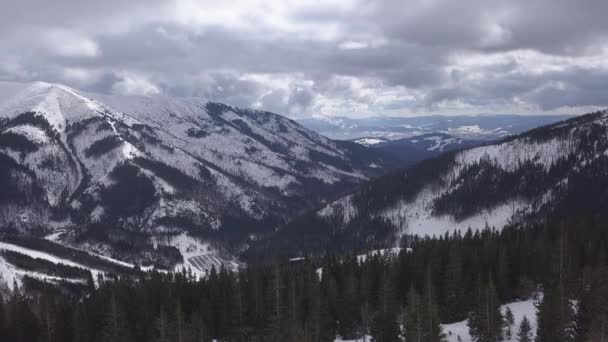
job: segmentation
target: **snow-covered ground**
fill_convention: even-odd
[[[369,342],[373,341],[371,336],[367,335],[360,338],[350,340],[346,340],[339,337],[338,337],[333,341],[336,342]]]
[[[524,315],[529,320],[533,334],[535,334],[537,325],[536,310],[534,303],[535,299],[529,299],[527,300],[510,303],[500,306],[504,316],[507,307],[511,309],[514,317],[514,323],[511,327],[511,338],[501,340],[504,342],[517,342],[517,333]],[[442,325],[443,332],[446,336],[448,342],[472,342],[472,341],[466,319],[465,321]]]
[[[182,255],[184,262],[176,265],[174,270],[179,272],[184,269],[188,270],[198,277],[205,277],[214,265],[218,272],[222,265],[228,269],[232,270],[236,270],[243,266],[239,262],[220,257],[217,250],[213,248],[210,244],[188,235],[185,232],[176,236],[159,239],[155,243],[164,245],[176,247]]]
[[[7,89],[8,96],[0,97],[0,118],[10,120],[27,112],[33,113],[22,125],[18,119],[4,131],[23,137],[37,148],[25,154],[2,145],[0,153],[33,171],[34,175],[21,177],[44,190],[39,208],[0,208],[0,224],[19,224],[26,220],[30,226],[47,226],[52,210],[68,198],[68,206],[77,210],[84,202],[101,198],[103,191],[116,182],[112,175],[117,166],[127,163],[138,168],[140,173],[152,181],[159,196],[145,228],[174,230],[181,228],[155,225],[159,218],[198,217],[196,224],[206,228],[221,229],[226,208],[238,208],[250,219],[261,221],[269,217],[283,217],[289,209],[269,200],[268,191],[276,191],[286,197],[307,198],[317,189],[306,185],[322,183],[335,186],[362,182],[384,166],[380,158],[366,158],[363,163],[355,163],[351,150],[282,116],[261,111],[241,109],[210,103],[200,98],[190,98],[119,96],[85,93],[62,85],[41,82],[17,84],[0,83],[0,90]],[[85,214],[93,222],[103,221],[112,212],[99,203],[93,203]],[[181,196],[184,191],[168,181],[167,177],[196,183],[199,193],[194,196]],[[174,176],[164,175],[153,166],[167,165],[174,169]],[[142,165],[133,161],[138,156],[151,164]],[[65,228],[69,223],[69,218],[64,226],[55,221],[52,228]]]
[[[524,167],[534,166],[549,171],[560,162],[567,161],[573,164],[569,172],[575,173],[580,167],[584,167],[593,156],[608,155],[605,141],[598,141],[591,151],[580,151],[591,130],[608,128],[608,111],[602,115],[589,117],[588,121],[574,122],[567,122],[548,128],[540,136],[526,135],[511,140],[461,151],[456,154],[443,172],[423,186],[414,194],[407,194],[409,200],[397,199],[369,215],[388,219],[395,225],[398,234],[433,235],[442,235],[448,232],[472,230],[480,230],[486,227],[500,229],[519,220],[528,215],[537,213],[539,209],[551,204],[556,194],[565,189],[568,185],[565,179],[548,186],[545,192],[525,199],[516,197],[506,199],[501,203],[496,203],[493,207],[481,209],[462,220],[457,220],[451,215],[437,214],[435,202],[442,197],[453,193],[470,181],[461,177],[464,171],[475,165],[489,165],[493,168],[510,173],[518,172]],[[345,225],[359,215],[357,206],[353,202],[353,195],[349,195],[329,204],[317,212],[319,217],[337,217]],[[440,148],[443,141],[439,135],[425,138],[436,143],[432,148]],[[479,127],[474,125],[469,127],[459,127],[463,132],[479,132]]]
[[[86,266],[82,264],[44,252],[42,252],[0,241],[0,250],[14,251],[31,257],[46,260],[53,263],[76,267],[90,271],[92,275],[93,281],[97,282],[98,276],[103,275],[104,271]],[[12,284],[15,279],[19,285],[20,283],[20,279],[22,275],[29,275],[37,278],[41,278],[36,273],[17,269],[2,259],[0,262],[0,276],[6,283]],[[44,276],[50,279],[57,277]]]
[[[383,139],[373,138],[363,138],[361,139],[355,140],[355,142],[365,146],[369,146],[374,145],[385,142],[387,141]]]

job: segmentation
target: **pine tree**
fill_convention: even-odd
[[[76,305],[74,310],[72,314],[73,327],[73,334],[72,332],[74,342],[86,342],[91,341],[90,334],[90,329],[88,321],[88,316],[84,305],[80,303]]]
[[[423,318],[425,329],[424,331],[425,341],[434,342],[442,341],[443,337],[441,330],[438,307],[433,289],[433,283],[431,277],[430,268],[427,272],[426,282],[423,297],[422,295],[423,314],[424,312]]]
[[[408,293],[408,304],[404,316],[404,335],[406,341],[419,342],[424,341],[424,327],[423,320],[424,314],[420,296],[412,285]]]
[[[585,341],[589,341],[608,342],[608,268],[601,266],[598,270],[594,270],[591,274],[589,283],[586,287],[580,299],[578,310],[576,327],[581,338],[578,340]]]
[[[285,340],[286,333],[285,330],[285,301],[283,296],[284,294],[284,284],[280,270],[278,265],[275,265],[269,279],[269,283],[267,289],[267,304],[270,310],[268,329],[267,335],[271,341],[278,341]]]
[[[468,323],[470,334],[474,341],[479,342],[497,342],[501,340],[502,336],[503,319],[500,311],[500,307],[497,294],[491,278],[487,284],[482,284],[480,280],[478,283],[476,298],[473,309],[469,314]]]
[[[575,317],[572,305],[570,301],[566,296],[564,286],[558,283],[557,286],[545,288],[544,295],[542,301],[538,306],[538,313],[537,342],[569,342],[574,340],[574,329]]]
[[[530,323],[526,316],[524,316],[520,324],[519,330],[517,334],[517,341],[520,342],[531,342],[533,341],[532,330]]]
[[[1,293],[0,294],[0,336],[7,336],[7,330],[6,332],[7,326],[7,320],[4,300]]]
[[[504,334],[506,339],[510,340],[512,335],[512,327],[514,323],[514,317],[512,311],[508,306],[505,311],[504,321],[505,327],[505,329]]]
[[[102,342],[125,342],[130,341],[128,334],[128,330],[123,311],[117,298],[116,289],[112,288],[106,313],[103,330],[101,336]]]
[[[378,306],[371,328],[371,335],[374,342],[392,342],[397,340],[399,335],[399,328],[397,322],[397,309],[395,303],[395,298],[391,282],[385,277],[381,284],[378,296]]]
[[[444,312],[442,316],[446,322],[462,321],[466,316],[467,310],[465,298],[465,286],[463,276],[464,272],[461,251],[457,246],[453,246],[450,250],[449,257],[446,269],[444,298],[445,304]]]

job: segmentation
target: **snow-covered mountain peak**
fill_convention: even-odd
[[[11,96],[0,95],[0,171],[0,196],[0,226],[12,226],[22,230],[33,229],[49,230],[49,226],[79,229],[94,224],[147,234],[151,237],[188,231],[196,235],[246,243],[249,236],[268,232],[298,212],[340,193],[381,172],[388,162],[356,143],[333,141],[305,128],[292,120],[269,112],[238,108],[197,98],[137,97],[89,94],[62,85],[39,82],[23,85],[8,85],[0,83],[0,91],[8,88]]]
[[[63,85],[43,82],[35,82],[27,85],[13,97],[0,106],[0,112],[4,116],[10,118],[28,112],[33,112],[44,116],[47,121],[56,131],[60,132],[65,129],[68,123],[75,122],[91,117],[98,116],[104,110],[104,106],[93,100],[84,97],[79,94],[73,89]]]

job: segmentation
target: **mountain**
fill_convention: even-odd
[[[388,140],[380,138],[362,138],[353,141],[376,150],[381,151],[383,155],[390,156],[392,159],[401,161],[401,166],[410,166],[422,160],[437,156],[445,152],[460,149],[464,149],[481,145],[485,141],[477,140],[467,140],[459,138],[443,133],[431,133],[412,137],[393,140]]]
[[[379,175],[390,162],[357,143],[330,140],[282,116],[267,112],[232,107],[199,99],[186,99],[163,97],[123,97],[82,93],[62,85],[38,82],[24,85],[6,84],[1,89],[10,89],[10,96],[4,96],[0,108],[0,190],[0,226],[4,232],[41,236],[54,233],[51,239],[134,262],[153,260],[168,264],[224,247],[238,251],[258,235],[270,232],[294,215],[348,190],[373,176]],[[174,248],[162,249],[158,245],[168,245]]]
[[[572,217],[589,218],[608,210],[608,110],[582,116],[539,128],[492,144],[462,151],[452,151],[422,162],[406,170],[394,172],[365,184],[356,192],[294,220],[271,239],[259,243],[250,253],[283,253],[290,256],[322,251],[326,248],[345,250],[379,244],[386,244],[408,235],[439,236],[457,231],[478,230],[488,227],[500,229],[506,226],[541,222],[552,217]]]
[[[356,118],[320,116],[300,119],[299,123],[308,128],[334,139],[353,140],[365,138],[383,140],[395,140],[429,134],[448,134],[454,137],[467,140],[482,140],[486,141],[495,140],[511,135],[515,135],[534,128],[570,118],[570,115],[506,115],[430,115],[411,117],[382,117]]]

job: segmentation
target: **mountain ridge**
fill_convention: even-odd
[[[259,253],[264,250],[280,250],[290,256],[322,251],[326,249],[340,250],[394,242],[404,236],[412,235],[440,237],[448,233],[482,230],[487,227],[499,229],[508,226],[541,222],[549,216],[593,215],[608,207],[608,111],[600,111],[542,127],[483,146],[461,151],[451,151],[401,171],[395,171],[364,184],[354,193],[293,220],[273,239],[259,244],[252,253]],[[291,236],[298,236],[298,244],[291,243]],[[315,227],[307,231],[306,227]]]
[[[251,238],[271,231],[293,214],[303,210],[380,173],[389,161],[378,157],[355,143],[333,141],[303,127],[291,120],[269,112],[232,107],[199,99],[153,98],[121,98],[103,95],[93,96],[61,85],[39,82],[26,85],[0,107],[0,172],[4,179],[2,186],[8,190],[0,198],[0,224],[14,231],[44,235],[59,229],[69,228],[71,234],[62,234],[69,243],[87,243],[89,247],[106,252],[113,246],[126,243],[127,258],[138,258],[127,250],[153,251],[155,242],[150,237],[187,233],[215,241],[220,245],[242,248]]]

